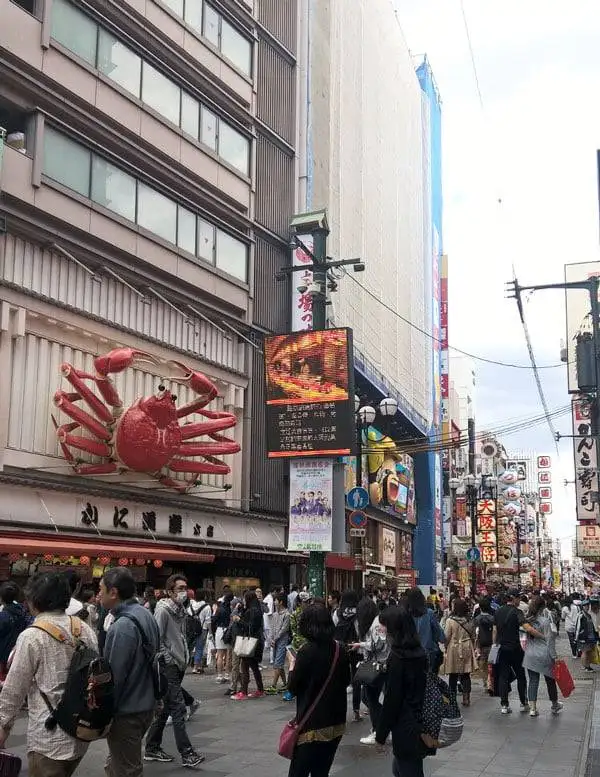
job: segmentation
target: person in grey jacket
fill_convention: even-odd
[[[556,648],[556,630],[551,620],[545,612],[545,602],[541,596],[533,596],[530,601],[528,614],[524,627],[527,633],[527,640],[524,653],[523,668],[527,670],[529,679],[528,690],[528,697],[531,717],[538,717],[537,700],[540,675],[544,675],[551,706],[551,714],[559,714],[563,707],[562,703],[558,701],[557,684],[553,674],[554,665],[557,657]]]
[[[188,737],[185,724],[187,711],[181,685],[189,660],[185,626],[187,594],[188,587],[186,578],[181,575],[173,575],[167,579],[166,586],[167,597],[157,602],[154,614],[158,627],[160,639],[160,652],[165,658],[168,688],[161,711],[157,714],[149,730],[146,741],[144,761],[171,762],[175,759],[162,749],[162,738],[167,720],[171,715],[176,745],[182,759],[182,765],[193,768],[205,761],[204,755],[194,750]]]
[[[107,739],[109,751],[106,767],[107,777],[139,777],[143,774],[142,751],[142,740],[151,723],[156,703],[150,662],[143,649],[143,642],[147,642],[155,654],[159,648],[159,636],[157,624],[150,612],[138,604],[135,598],[135,582],[130,570],[119,567],[107,570],[100,584],[101,605],[113,614],[114,622],[107,632],[104,650],[104,656],[110,665],[114,683],[115,720]]]

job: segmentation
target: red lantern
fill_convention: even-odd
[[[163,561],[159,559],[155,559],[153,562],[154,567],[158,569],[160,569],[163,565]]]
[[[123,557],[124,558],[120,558],[118,562],[119,566],[125,567],[126,566],[129,564],[129,560],[127,558]]]
[[[18,553],[10,553],[8,557],[9,562],[13,562],[13,563],[19,560],[20,556]]]
[[[104,566],[108,565],[110,563],[111,557],[107,555],[101,555],[98,560],[99,560],[100,564]]]
[[[49,553],[45,553],[43,557],[44,561],[49,562],[53,562],[54,558],[53,554]]]
[[[69,560],[70,556],[66,555],[62,555],[61,554],[60,559],[62,562],[66,562]]]
[[[135,562],[136,566],[144,566],[145,564],[145,559],[139,557],[135,559]]]
[[[80,565],[85,566],[89,566],[90,564],[90,557],[85,555],[84,555],[80,557]]]

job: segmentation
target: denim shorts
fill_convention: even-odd
[[[274,664],[273,664],[275,668],[282,668],[285,666],[286,654],[286,648],[289,643],[289,639],[285,637],[276,641],[274,647]]]

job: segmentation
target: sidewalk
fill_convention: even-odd
[[[481,680],[474,681],[471,707],[464,711],[466,728],[461,742],[425,761],[425,774],[429,777],[593,777],[600,777],[600,771],[586,773],[580,766],[585,764],[586,734],[596,677],[586,676],[569,661],[577,688],[558,717],[551,716],[544,683],[540,689],[540,717],[534,718],[519,714],[516,688],[512,696],[514,713],[503,717],[499,711],[499,701],[484,694]],[[199,772],[204,777],[286,777],[289,764],[276,753],[279,734],[285,722],[293,716],[295,707],[278,696],[243,702],[233,702],[224,695],[226,686],[216,684],[213,675],[199,676],[190,674],[184,682],[189,691],[204,701],[188,728],[193,744],[207,756]],[[369,723],[367,718],[358,724],[349,723],[331,773],[337,777],[391,777],[391,756],[377,756],[373,748],[360,745],[359,739],[369,732]],[[76,775],[88,777],[104,776],[105,742],[92,744]],[[27,774],[25,754],[25,719],[20,719],[7,745],[24,759],[23,775]],[[178,761],[171,764],[146,764],[143,773],[157,777],[172,777],[183,773]],[[600,721],[597,720],[591,739],[591,753],[600,756]],[[172,731],[169,726],[165,731],[164,748],[176,755]],[[600,705],[600,690],[595,694]]]

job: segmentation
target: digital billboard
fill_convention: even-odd
[[[267,454],[269,458],[349,455],[355,451],[356,431],[354,413],[354,374],[352,360],[352,330],[345,328],[317,331],[307,331],[265,337],[266,416],[267,424]]]

